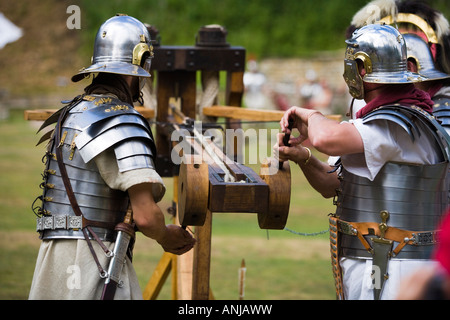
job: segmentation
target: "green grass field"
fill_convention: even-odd
[[[246,264],[245,299],[264,300],[329,300],[335,298],[329,253],[328,233],[315,236],[298,235],[284,230],[268,231],[259,229],[256,214],[228,213],[215,213],[213,219],[211,275],[211,288],[216,299],[225,300],[235,300],[239,299],[238,282],[238,271],[243,258]],[[0,121],[0,209],[2,220],[0,227],[0,299],[5,300],[18,299],[27,299],[35,262],[40,242],[35,231],[35,217],[31,209],[32,201],[42,192],[39,188],[43,166],[41,160],[45,146],[35,146],[39,138],[36,134],[39,123],[23,121],[23,110],[11,110],[9,119]],[[327,214],[334,211],[331,201],[324,199],[311,189],[298,168],[292,166],[292,182],[291,209],[286,227],[297,232],[312,233],[328,229]],[[146,286],[163,252],[155,242],[139,234],[134,252],[134,264],[142,289]],[[167,192],[160,205],[164,211],[170,206],[172,198],[173,179],[165,179]],[[157,299],[163,300],[170,299],[170,276]],[[167,214],[168,223],[170,218]]]

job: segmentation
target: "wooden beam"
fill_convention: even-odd
[[[25,110],[24,112],[24,116],[25,120],[29,120],[44,121],[55,112],[58,111],[55,109],[47,109],[43,110]]]
[[[233,119],[245,120],[260,121],[280,121],[282,117],[285,112],[277,110],[264,110],[244,108],[239,107],[227,106],[214,106],[210,107],[203,107],[203,114],[207,116],[216,117],[223,117]],[[337,121],[341,121],[342,115],[326,115],[327,118],[336,120]]]
[[[174,254],[165,252],[164,253],[156,268],[143,293],[143,300],[155,300],[159,294],[162,287],[167,277],[171,270]]]
[[[192,300],[193,275],[195,271],[193,268],[194,254],[194,248],[182,255],[177,256],[177,300]],[[197,246],[198,244],[194,245]]]
[[[244,93],[244,87],[243,78],[244,72],[227,72],[227,81],[225,102],[227,105],[240,107],[241,105],[242,97]]]
[[[25,110],[24,112],[24,116],[25,120],[45,121],[52,114],[58,110],[56,109],[37,109],[35,110]],[[147,119],[151,119],[155,117],[155,111],[152,109],[150,109],[142,107],[135,107],[135,109],[139,112]]]
[[[210,288],[211,250],[212,224],[212,212],[208,210],[206,217],[205,224],[202,226],[197,226],[195,229],[196,244],[193,250],[193,257],[192,292],[192,300],[208,300],[213,295]]]
[[[283,111],[261,110],[229,106],[214,106],[210,107],[203,107],[203,114],[207,116],[216,117],[222,117],[234,119],[244,120],[267,121],[279,121],[284,113]]]

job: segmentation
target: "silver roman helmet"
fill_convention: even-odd
[[[134,76],[142,78],[150,78],[150,72],[151,60],[153,57],[153,50],[149,33],[145,25],[138,20],[130,16],[124,15],[118,15],[109,19],[102,24],[97,33],[94,44],[94,51],[92,59],[92,65],[83,69],[78,73],[72,77],[72,81],[77,82],[92,73],[98,73],[100,72]]]
[[[418,73],[424,76],[430,80],[434,80],[445,79],[450,78],[450,75],[442,72],[436,69],[434,63],[433,59],[432,54],[427,43],[420,37],[414,34],[409,34],[407,33],[402,35],[405,39],[407,46],[407,58],[414,60],[416,64],[418,69]]]
[[[391,26],[380,24],[372,24],[361,27],[353,33],[351,38],[346,40],[347,46],[344,63],[344,78],[349,88],[350,94],[357,99],[364,99],[364,87],[363,82],[385,84],[399,84],[416,82],[426,80],[418,74],[407,71],[407,50],[405,40],[398,30]],[[359,75],[357,60],[359,60],[363,63],[366,73],[363,78]]]

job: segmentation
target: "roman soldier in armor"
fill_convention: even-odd
[[[344,77],[352,97],[365,100],[366,105],[356,113],[356,118],[339,123],[314,110],[296,107],[292,107],[284,115],[280,123],[283,132],[290,133],[289,120],[294,120],[293,128],[297,128],[301,135],[290,138],[289,146],[284,146],[281,133],[274,148],[282,160],[290,160],[297,163],[311,185],[326,198],[332,198],[337,211],[330,215],[330,233],[333,273],[335,277],[338,299],[395,299],[400,280],[415,268],[433,264],[430,255],[436,241],[436,228],[448,205],[447,189],[448,149],[450,139],[442,126],[432,117],[433,103],[428,94],[413,85],[425,77],[407,70],[407,52],[405,40],[398,30],[391,26],[380,24],[370,24],[355,30],[346,42],[347,46],[344,63]],[[330,156],[328,163],[322,162],[300,144],[307,138],[317,150]]]
[[[449,23],[442,13],[422,1],[409,0],[385,1],[371,2],[354,15],[351,28],[360,27],[366,23],[369,6],[377,5],[379,15],[376,19],[396,27],[403,35],[407,45],[408,70],[419,73],[428,79],[424,81],[416,83],[417,87],[429,93],[434,103],[433,114],[449,134],[450,130],[450,34]],[[407,280],[403,286],[406,291],[408,285],[410,292],[400,292],[398,297],[403,299],[407,297],[414,297],[411,293],[416,286],[412,285],[413,281],[420,282],[424,275],[433,273],[437,270],[421,268]],[[430,294],[428,298],[422,295],[422,299],[428,299],[435,295]],[[436,284],[443,281],[429,281]]]
[[[42,185],[43,194],[37,198],[33,206],[37,218],[37,230],[42,241],[38,256],[29,299],[101,299],[105,281],[116,269],[110,272],[112,259],[117,259],[124,250],[123,263],[117,263],[114,267],[121,270],[113,280],[118,284],[114,294],[107,298],[122,299],[142,299],[142,293],[131,260],[134,230],[139,231],[158,242],[164,250],[176,254],[182,254],[191,249],[195,241],[191,235],[181,227],[170,224],[166,225],[164,215],[157,204],[165,194],[165,185],[155,169],[154,160],[156,153],[155,143],[148,121],[133,108],[133,103],[140,99],[142,86],[150,75],[149,71],[153,54],[150,36],[145,25],[131,16],[118,15],[109,19],[101,25],[95,39],[92,65],[82,70],[72,77],[74,83],[92,75],[92,83],[85,88],[84,93],[76,97],[45,121],[41,129],[56,123],[55,129],[48,132],[39,142],[49,139],[46,153],[43,159],[45,166]],[[117,234],[128,234],[126,245],[120,247]]]
[[[428,92],[435,103],[433,114],[449,132],[450,130],[450,33],[449,23],[443,14],[422,1],[408,0],[401,1],[391,0],[372,1],[357,12],[353,18],[349,31],[359,28],[371,21],[380,21],[394,26],[402,33],[407,44],[408,60],[408,70],[419,73],[428,79],[416,84],[420,89]]]

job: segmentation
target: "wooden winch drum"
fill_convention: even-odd
[[[257,213],[259,228],[264,229],[284,229],[289,213],[291,189],[290,167],[288,161],[284,162],[282,169],[278,170],[278,161],[270,159],[261,166],[259,176],[250,169],[240,165],[239,169],[251,179],[252,183],[225,183],[218,180],[217,168],[204,163],[200,164],[180,164],[178,183],[178,216],[181,226],[203,226],[208,211],[215,212],[244,212]]]
[[[204,224],[208,208],[209,192],[208,164],[204,163],[198,164],[193,163],[189,164],[182,163],[180,166],[178,182],[178,215],[179,221],[182,226],[200,226]]]
[[[269,187],[269,197],[267,214],[258,214],[258,221],[260,229],[284,229],[288,218],[291,194],[291,173],[289,161],[284,162],[281,169],[279,169],[279,163],[275,158],[271,158],[261,165],[259,176],[266,182]]]

